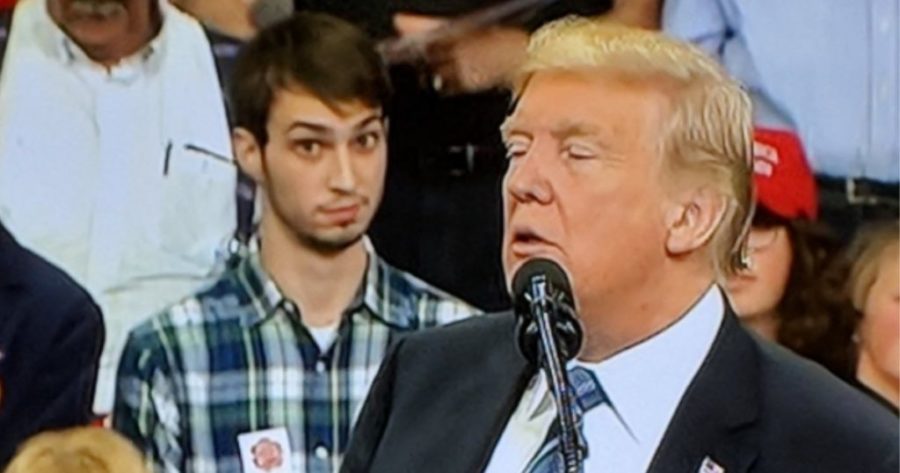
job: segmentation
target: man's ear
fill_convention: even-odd
[[[666,248],[669,253],[675,255],[682,255],[697,250],[709,242],[722,220],[727,209],[727,199],[722,194],[706,187],[685,192],[668,204],[669,208],[665,211],[665,221],[668,231],[666,242]]]
[[[247,129],[240,127],[236,127],[232,132],[232,146],[240,169],[258,184],[264,182],[264,176],[262,160],[263,152],[255,136]]]

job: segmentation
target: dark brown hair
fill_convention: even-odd
[[[261,31],[257,36],[243,47],[237,58],[230,81],[229,94],[233,125],[248,129],[263,147],[267,141],[266,126],[272,101],[277,90],[298,86],[308,90],[330,106],[338,103],[359,100],[369,106],[382,108],[386,114],[392,92],[386,69],[372,39],[352,24],[326,14],[303,12],[294,15]]]
[[[779,323],[776,338],[779,343],[797,353],[822,365],[838,376],[848,380],[853,378],[853,354],[849,343],[854,327],[854,321],[846,315],[846,299],[838,273],[831,270],[840,254],[840,242],[824,224],[802,219],[788,220],[774,214],[759,204],[752,225],[761,227],[783,226],[789,236],[793,257],[785,292],[776,309]]]

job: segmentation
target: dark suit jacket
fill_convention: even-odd
[[[92,419],[91,407],[100,353],[104,339],[104,330],[100,311],[85,291],[63,272],[19,245],[0,224],[0,471],[22,441],[41,431],[88,423]]]
[[[894,416],[822,369],[771,344],[751,338],[729,312],[708,355],[679,404],[648,471],[696,473],[706,455],[725,468],[725,472],[829,473],[898,472],[898,427]],[[343,465],[342,472],[482,472],[533,372],[519,354],[514,343],[514,318],[508,313],[491,315],[410,336],[399,341],[386,358],[362,412]]]

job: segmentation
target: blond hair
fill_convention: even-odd
[[[714,189],[729,202],[726,210],[712,237],[709,249],[716,274],[721,279],[733,274],[741,265],[744,238],[749,227],[753,206],[752,167],[752,123],[750,99],[737,83],[713,60],[696,47],[654,32],[611,24],[595,19],[567,17],[542,27],[531,38],[525,63],[513,79],[513,94],[520,95],[533,73],[551,70],[595,70],[614,74],[628,80],[658,88],[669,98],[670,113],[663,127],[659,144],[660,155],[665,157],[664,170],[672,183],[690,178]]]
[[[140,454],[130,442],[115,432],[107,429],[88,427],[80,427],[66,430],[43,433],[33,437],[24,444],[4,473],[148,473]]]
[[[900,253],[900,221],[874,223],[860,230],[848,250],[848,257],[852,264],[847,284],[847,292],[855,309],[862,315],[871,289],[877,280],[880,272],[883,259],[891,256],[894,264],[898,264],[898,253]]]

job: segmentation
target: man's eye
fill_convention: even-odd
[[[370,150],[375,148],[379,143],[381,139],[381,133],[373,131],[359,135],[356,139],[356,144],[361,148],[366,150]]]
[[[507,143],[506,147],[507,149],[506,155],[507,159],[513,159],[518,158],[523,156],[527,153],[528,149],[527,145],[523,143]]]
[[[564,151],[567,156],[573,159],[579,160],[584,159],[590,159],[595,157],[596,153],[591,149],[587,147],[579,145],[569,145]]]
[[[298,140],[294,140],[292,144],[293,149],[297,152],[301,154],[308,155],[317,155],[321,150],[321,144],[319,141],[311,139],[302,139]]]

